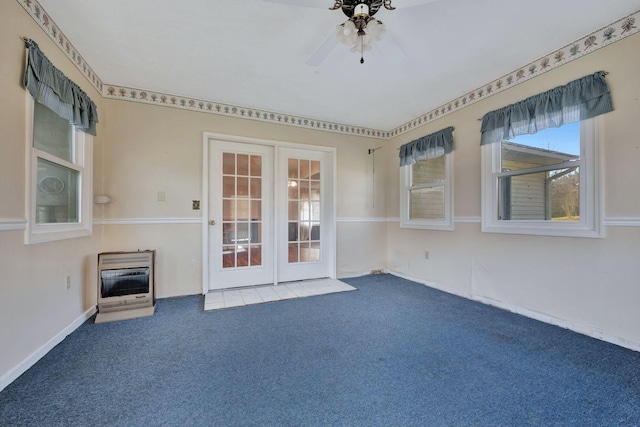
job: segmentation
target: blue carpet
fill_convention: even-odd
[[[344,280],[359,291],[292,300],[204,313],[202,296],[159,300],[154,317],[96,325],[91,318],[0,394],[0,426],[480,426],[640,426],[640,354],[514,314],[457,297],[385,274]]]

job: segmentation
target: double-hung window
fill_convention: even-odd
[[[453,128],[448,128],[403,145],[400,150],[401,165],[400,174],[400,227],[405,228],[431,229],[438,230],[453,230],[453,210],[452,205],[453,189],[452,177],[453,151]]]
[[[24,241],[28,244],[92,235],[92,135],[96,134],[97,115],[96,106],[87,95],[54,66],[32,40],[25,40],[28,51],[28,61],[24,78],[24,84],[29,93],[27,97],[27,154],[26,201],[27,225]]]
[[[489,114],[483,119],[482,176],[482,232],[579,237],[603,237],[603,209],[600,180],[600,146],[599,115],[612,110],[611,100],[603,73],[597,73]]]
[[[28,125],[31,129],[29,156],[29,170],[27,198],[28,224],[27,243],[35,243],[91,235],[92,231],[92,137],[77,128],[42,104],[31,100],[32,107]]]

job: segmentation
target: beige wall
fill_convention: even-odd
[[[94,274],[90,261],[99,252],[101,244],[100,233],[96,232],[93,237],[32,245],[24,245],[24,230],[0,231],[0,387],[17,366],[58,334],[95,304],[96,296]],[[0,111],[0,222],[12,221],[17,224],[25,219],[26,137],[26,107],[29,96],[22,84],[26,52],[21,36],[35,40],[53,63],[87,92],[97,105],[99,113],[103,108],[103,100],[76,68],[49,39],[16,1],[2,1],[0,5],[0,89],[2,96]],[[105,129],[102,116],[98,128],[98,135],[94,140],[94,160],[97,177],[101,174],[101,149]],[[66,276],[71,276],[71,289],[66,290]]]
[[[358,275],[383,267],[464,296],[494,300],[501,304],[548,315],[640,347],[640,313],[637,309],[640,244],[640,196],[635,187],[640,180],[640,145],[639,141],[640,93],[640,34],[631,37],[399,137],[389,142],[102,98],[15,1],[0,2],[0,93],[4,94],[0,109],[0,221],[25,219],[25,106],[28,98],[21,82],[25,57],[21,36],[34,38],[54,64],[86,90],[98,106],[100,122],[94,144],[94,193],[111,195],[113,203],[95,207],[94,216],[107,225],[94,227],[93,237],[34,245],[24,245],[23,230],[0,231],[0,379],[4,379],[95,304],[95,256],[99,251],[155,248],[158,252],[158,295],[162,297],[201,293],[202,247],[199,211],[191,210],[191,200],[202,200],[202,132],[211,132],[337,148],[337,267],[339,276]],[[601,69],[608,70],[616,110],[603,117],[606,217],[629,217],[636,226],[624,228],[608,227],[605,239],[576,239],[480,233],[480,159],[478,118],[489,111]],[[454,232],[399,229],[397,222],[386,222],[399,216],[399,177],[397,147],[406,142],[451,125],[455,127],[454,180],[454,215],[457,219]],[[375,177],[369,149],[376,147]],[[64,280],[68,274],[72,279],[71,290],[65,290]],[[157,202],[157,191],[165,191],[167,201]],[[430,260],[424,260],[424,250],[430,251]]]
[[[105,138],[110,142],[103,147],[104,172],[103,189],[114,201],[104,206],[102,214],[106,224],[103,249],[108,250],[134,250],[140,248],[152,248],[158,251],[157,289],[159,297],[202,293],[202,229],[198,224],[171,224],[176,220],[201,218],[201,211],[192,211],[192,200],[203,200],[202,179],[203,132],[210,132],[279,141],[333,147],[337,149],[337,217],[350,222],[340,222],[337,247],[338,276],[361,274],[386,267],[386,238],[384,218],[386,214],[385,191],[383,176],[376,172],[379,182],[373,183],[372,157],[367,149],[378,147],[386,142],[362,138],[168,108],[113,100],[105,100],[104,116],[108,122]],[[165,220],[165,224],[132,225],[133,221]],[[378,150],[376,163],[383,165],[383,150]],[[165,202],[157,201],[159,191],[165,192]],[[127,224],[114,224],[114,220],[121,220]],[[371,194],[375,186],[376,201]]]
[[[455,231],[451,232],[400,229],[397,223],[388,224],[387,262],[390,270],[424,281],[451,292],[469,297],[494,301],[499,305],[526,312],[530,315],[569,323],[581,331],[640,348],[640,310],[636,307],[640,297],[639,277],[640,272],[640,193],[636,188],[640,180],[640,82],[637,72],[640,67],[640,35],[635,35],[468,107],[395,139],[390,143],[395,147],[424,135],[454,125],[454,203]],[[602,116],[605,224],[613,224],[615,218],[627,218],[633,227],[606,227],[606,237],[602,239],[547,237],[482,233],[480,229],[481,204],[480,169],[480,118],[486,113],[599,70],[611,72],[607,77],[612,91],[615,111]],[[389,190],[387,194],[389,217],[399,216],[399,167],[396,159],[389,158],[387,165]],[[424,257],[424,250],[431,252],[428,261]]]

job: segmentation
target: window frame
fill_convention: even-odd
[[[445,178],[443,184],[423,184],[415,186],[411,185],[412,172],[413,164],[400,167],[400,228],[421,229],[447,231],[454,231],[453,210],[453,151],[445,155]],[[426,219],[414,219],[410,218],[410,191],[414,189],[423,188],[431,188],[443,186],[444,196],[444,216],[442,220]]]
[[[92,195],[93,155],[93,137],[72,125],[73,162],[69,162],[65,160],[34,147],[33,137],[35,100],[27,91],[26,138],[26,173],[25,192],[27,226],[25,232],[25,244],[34,244],[81,237],[91,236],[93,231],[92,215],[93,199]],[[78,211],[79,221],[74,223],[55,223],[37,224],[37,180],[38,159],[42,159],[79,172],[79,194]]]
[[[481,147],[482,205],[482,232],[533,235],[575,237],[600,238],[604,237],[604,228],[603,224],[604,210],[602,193],[601,170],[602,157],[601,152],[601,126],[599,117],[580,121],[580,219],[576,221],[528,220],[499,220],[499,177],[511,174],[501,171],[501,142],[487,144]]]

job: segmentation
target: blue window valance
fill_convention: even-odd
[[[564,124],[587,119],[612,111],[613,105],[609,88],[605,78],[605,71],[600,71],[547,91],[519,102],[485,114],[482,120],[481,133],[481,145],[488,144],[526,134],[533,134],[544,129],[561,126]]]
[[[453,149],[453,127],[449,127],[439,131],[422,137],[401,146],[399,155],[400,159],[400,166],[412,165],[418,161],[441,156],[450,153]]]
[[[41,103],[49,108],[57,114],[88,134],[96,135],[96,125],[98,121],[97,109],[95,104],[79,86],[69,79],[51,63],[33,40],[26,39],[25,43],[28,50],[28,62],[24,77],[24,85],[37,102]]]

